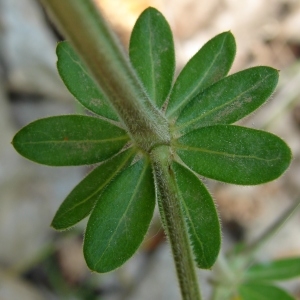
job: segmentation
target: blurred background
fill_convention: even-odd
[[[82,253],[82,239],[86,222],[82,222],[71,230],[59,233],[48,227],[55,212],[63,200],[71,190],[90,169],[86,167],[54,168],[38,165],[23,158],[16,153],[10,143],[14,135],[21,127],[38,118],[55,115],[78,113],[78,105],[63,85],[56,71],[55,47],[57,42],[64,39],[49,19],[37,0],[0,0],[0,229],[0,300],[79,299],[115,300],[128,299],[180,299],[172,258],[161,227],[158,214],[156,214],[148,235],[137,254],[118,270],[107,274],[92,274],[86,267]],[[223,251],[229,250],[238,241],[250,242],[260,235],[295,201],[300,200],[300,0],[209,0],[94,0],[114,27],[126,50],[132,28],[139,14],[150,5],[161,11],[169,22],[174,34],[177,63],[177,74],[192,55],[206,42],[220,32],[231,30],[237,41],[237,54],[231,73],[256,65],[268,65],[280,70],[280,80],[277,90],[268,103],[241,123],[249,127],[267,130],[281,136],[291,147],[294,159],[289,169],[279,180],[260,186],[244,187],[223,184],[205,180],[218,205],[223,227]],[[262,261],[279,258],[300,255],[300,215],[298,211],[281,230],[257,255],[257,260]],[[203,294],[210,295],[210,271],[202,271],[198,273],[201,278]],[[294,280],[283,285],[300,300],[300,281]]]

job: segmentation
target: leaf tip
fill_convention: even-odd
[[[61,232],[66,230],[69,229],[68,227],[60,226],[59,222],[57,222],[57,220],[55,218],[55,216],[50,225],[50,227],[57,231],[60,231]]]
[[[140,19],[142,15],[150,14],[154,14],[153,13],[161,15],[161,13],[155,8],[151,6],[147,7],[144,11],[143,10],[139,17]]]
[[[55,223],[51,222],[50,227],[55,230],[58,231],[63,231],[58,227],[57,227]]]
[[[226,35],[234,36],[231,30],[229,30],[224,32],[222,33],[224,34],[228,34]]]
[[[61,217],[57,212],[53,218],[51,223],[50,226],[52,228],[55,230],[60,232],[72,229],[73,228],[75,224],[73,223],[69,223],[67,219]]]
[[[226,31],[220,34],[221,35],[223,35],[230,38],[234,44],[234,46],[236,46],[235,39],[235,38],[231,30],[227,30],[229,31]]]

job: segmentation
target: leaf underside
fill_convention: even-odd
[[[287,145],[275,135],[262,131],[231,125],[254,111],[268,99],[274,90],[278,81],[278,71],[268,67],[251,68],[226,77],[234,60],[236,49],[234,37],[230,32],[221,33],[209,41],[191,58],[174,83],[175,59],[173,37],[169,25],[163,15],[154,8],[148,8],[140,16],[135,25],[130,39],[129,58],[144,89],[155,106],[164,109],[169,122],[171,135],[179,137],[172,142],[175,158],[180,158],[191,170],[174,161],[172,165],[195,259],[198,267],[208,269],[214,264],[220,249],[221,239],[219,218],[212,198],[204,185],[192,171],[207,177],[229,183],[244,185],[261,184],[277,178],[288,168],[291,160],[291,152]],[[56,50],[58,72],[69,91],[84,107],[108,120],[79,115],[59,116],[37,120],[24,127],[15,135],[12,144],[21,155],[35,162],[53,166],[76,166],[102,162],[74,188],[61,205],[51,223],[54,228],[60,230],[71,227],[91,213],[84,238],[84,255],[89,269],[102,273],[117,269],[134,254],[143,240],[152,218],[155,205],[155,189],[149,157],[145,157],[132,164],[137,150],[133,148],[121,151],[130,139],[126,131],[112,124],[119,120],[107,97],[90,74],[84,63],[69,42],[60,42]],[[299,276],[299,257],[289,260],[283,260],[266,265],[258,265],[251,267],[245,277],[246,282],[239,287],[239,294],[243,300],[291,300],[291,296],[276,286],[254,282],[287,279]]]
[[[160,108],[165,101],[169,93],[172,84],[175,67],[175,59],[173,39],[171,30],[168,23],[160,12],[153,8],[148,8],[139,17],[133,29],[130,40],[129,52],[130,60],[146,90],[150,98],[156,106]]]
[[[105,161],[91,172],[76,186],[66,198],[57,211],[52,222],[51,226],[57,230],[61,230],[66,229],[76,224],[90,214],[99,196],[107,185],[113,180],[116,175],[130,164],[135,154],[134,149],[128,149],[109,160]]]
[[[143,159],[121,172],[105,190],[97,202],[95,207],[92,212],[87,225],[84,242],[84,254],[87,264],[90,269],[101,273],[110,271],[119,267],[134,254],[143,240],[152,218],[155,204],[155,192],[153,178],[149,162],[145,159]]]
[[[236,51],[235,41],[233,35],[229,32],[224,32],[211,39],[190,59],[181,72],[176,80],[171,92],[166,114],[169,119],[173,119],[177,117],[187,103],[196,95],[204,90],[209,86],[226,76],[230,69],[234,59]]]
[[[188,227],[189,234],[192,245],[193,251],[198,268],[208,269],[212,267],[218,255],[220,249],[221,241],[220,225],[219,220],[213,200],[211,196],[203,184],[193,173],[181,165],[173,161],[172,167],[174,170],[177,184],[181,198],[183,210]]]
[[[108,100],[100,88],[95,82],[79,56],[75,51],[70,43],[66,41],[58,43],[56,50],[57,58],[57,68],[60,76],[66,86],[70,92],[84,107],[97,114],[106,118],[117,121],[118,119],[117,115],[111,107]]]
[[[231,125],[216,125],[214,126],[200,128],[189,133],[178,139],[174,144],[174,148],[184,163],[185,163],[193,170],[202,176],[229,183],[244,185],[255,185],[270,181],[280,176],[289,166],[291,159],[291,152],[287,145],[278,137],[270,133],[243,127]]]
[[[202,127],[220,124],[231,124],[241,119],[255,110],[267,100],[273,92],[278,82],[278,71],[269,67],[255,67],[234,74],[219,81],[204,91],[193,98],[183,110],[176,122],[176,130],[182,133],[186,133],[195,129]]]
[[[56,116],[38,120],[31,123],[20,130],[15,136],[12,143],[15,148],[20,154],[29,159],[38,163],[55,166],[72,166],[97,163],[105,160],[112,156],[121,150],[124,145],[128,142],[129,138],[127,134],[123,129],[97,118],[79,115],[70,115],[66,116]]]

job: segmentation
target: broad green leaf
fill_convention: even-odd
[[[244,284],[239,287],[239,294],[241,298],[241,300],[294,300],[294,298],[285,291],[275,286],[263,284]]]
[[[121,170],[128,166],[134,157],[135,152],[133,149],[129,149],[106,161],[97,167],[82,180],[71,192],[66,198],[57,211],[53,220],[51,226],[58,230],[66,229],[76,224],[90,214],[99,196],[103,190],[114,178]]]
[[[160,108],[165,101],[171,88],[175,67],[175,57],[172,33],[166,20],[160,12],[153,8],[148,8],[139,17],[133,29],[130,41],[129,53],[130,59],[151,100]]]
[[[87,264],[90,269],[101,273],[110,271],[119,267],[134,254],[143,240],[149,226],[153,214],[155,203],[155,192],[153,178],[149,162],[143,159],[121,172],[108,187],[104,190],[90,216],[87,226],[84,243],[84,253]]]
[[[57,68],[61,78],[70,92],[84,107],[97,114],[112,120],[118,120],[118,117],[111,107],[106,97],[99,86],[95,82],[79,56],[75,51],[69,42],[62,42],[58,43],[56,51],[58,60],[57,63]]]
[[[291,157],[291,152],[287,145],[278,137],[270,133],[243,127],[231,125],[216,125],[214,126],[200,128],[189,133],[181,137],[174,144],[175,149],[182,160],[193,170],[199,174],[214,179],[230,183],[244,185],[252,185],[259,184],[273,180],[278,177],[286,170],[290,163]]]
[[[283,259],[275,261],[272,261],[268,263],[257,264],[252,266],[247,270],[246,277],[246,281],[260,281],[283,280],[290,279],[296,277],[300,277],[300,257],[291,258]]]
[[[220,225],[219,220],[213,200],[206,188],[198,178],[190,171],[181,165],[174,162],[172,166],[175,172],[176,180],[179,191],[181,197],[182,205],[188,228],[196,263],[199,268],[207,269],[212,267],[219,253],[221,242]]]
[[[236,51],[236,47],[234,37],[230,32],[225,32],[218,35],[206,43],[189,61],[182,70],[177,79],[171,92],[166,114],[169,119],[176,118],[187,103],[196,95],[217,81],[226,76],[232,65]]]
[[[235,122],[249,114],[255,110],[267,100],[274,90],[278,81],[278,71],[269,67],[255,67],[234,74],[219,81],[192,99],[188,105],[183,110],[176,123],[177,130],[183,133],[202,127],[219,124],[230,124]]]
[[[15,148],[20,154],[29,159],[38,163],[55,166],[66,166],[91,164],[103,161],[120,151],[129,139],[128,136],[124,130],[107,122],[97,118],[79,115],[70,115],[66,116],[58,116],[41,119],[33,122],[21,129],[15,136],[12,143]]]

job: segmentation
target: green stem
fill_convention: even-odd
[[[188,233],[181,206],[174,173],[171,166],[171,154],[169,146],[161,146],[154,149],[151,154],[155,179],[157,194],[157,199],[164,228],[170,243],[174,259],[182,296],[183,300],[200,300],[201,298],[194,262],[189,240]]]
[[[140,148],[152,155],[157,188],[158,200],[167,235],[171,244],[183,300],[201,300],[196,273],[185,222],[181,209],[173,171],[170,168],[170,154],[168,146],[160,146],[170,144],[170,136],[168,122],[158,109],[156,109],[145,92],[128,60],[111,30],[93,4],[93,0],[41,0],[53,16],[64,34],[69,39],[88,67],[99,85],[104,92],[128,130],[133,139]]]
[[[71,0],[41,0],[45,6],[53,16],[60,29],[71,42],[84,61],[97,82],[110,101],[112,105],[124,123],[132,137],[139,147],[147,151],[156,145],[163,144],[168,144],[170,140],[169,130],[167,121],[158,109],[156,109],[150,100],[137,77],[136,74],[123,50],[112,31],[94,5],[92,0],[77,1]]]

